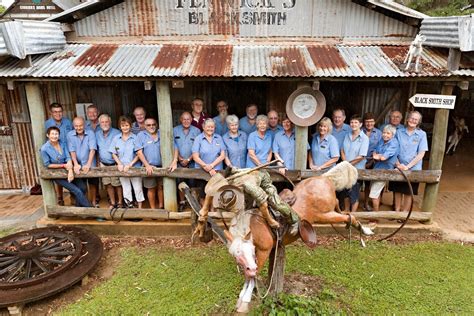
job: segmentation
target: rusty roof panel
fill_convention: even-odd
[[[181,45],[163,45],[152,64],[154,68],[169,69],[174,69],[181,68],[186,60],[191,50],[191,46]]]
[[[106,63],[116,51],[118,47],[117,45],[93,45],[74,62],[74,66],[94,66],[98,67]]]
[[[315,66],[317,67],[317,76],[335,76],[337,77],[342,76],[348,71],[348,66],[340,54],[338,48],[335,46],[323,45],[319,46],[314,45],[306,47]]]
[[[232,70],[232,45],[203,45],[197,47],[196,50],[192,67],[188,70],[190,72],[183,74],[187,76],[206,77],[228,77],[232,76],[231,70]]]

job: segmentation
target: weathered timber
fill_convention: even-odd
[[[144,168],[131,168],[127,173],[119,172],[116,167],[100,167],[91,169],[88,174],[81,174],[76,176],[79,178],[92,178],[110,176],[147,177],[146,173]],[[198,179],[209,180],[209,174],[200,169],[177,168],[172,174],[165,168],[154,168],[153,175],[160,177]],[[394,181],[400,181],[405,182],[405,180],[398,170],[375,170],[359,170],[359,180],[371,180]],[[411,182],[428,183],[439,183],[441,175],[441,170],[423,170],[419,171],[405,171]],[[323,174],[322,172],[307,170],[300,171],[296,170],[289,170],[286,175],[293,181],[299,181],[314,176]],[[66,171],[62,169],[52,169],[40,168],[40,174],[42,179],[59,179],[68,177]],[[269,169],[273,181],[278,182],[286,181],[275,169]]]
[[[307,154],[308,130],[308,126],[295,126],[295,168],[299,170],[306,169],[307,165]],[[299,82],[297,86],[298,90],[300,88],[311,86],[311,82]]]
[[[88,218],[101,217],[111,220],[109,208],[93,208],[69,206],[52,206],[50,205],[46,207],[48,212],[51,216],[64,217]],[[120,208],[114,213],[114,218],[116,219],[120,218],[123,212],[126,211],[122,219],[146,219],[169,220],[170,218],[169,214],[173,212],[161,209],[128,209]],[[187,214],[188,219],[191,214]]]
[[[173,127],[172,114],[170,90],[169,87],[170,83],[166,81],[165,82],[157,81],[156,83],[157,105],[160,130],[160,148],[163,166],[169,166],[173,159],[174,154],[173,141]],[[166,177],[163,179],[164,207],[173,211],[178,211],[177,192],[176,180]]]
[[[284,285],[284,275],[286,256],[285,245],[278,243],[277,247],[273,248],[270,255],[269,267],[268,272],[268,276],[267,280],[272,283],[268,285],[270,288],[270,293],[272,296],[276,296],[283,291]]]
[[[42,162],[41,155],[39,155],[40,149],[44,142],[46,133],[45,131],[44,122],[46,116],[45,109],[42,99],[41,91],[38,83],[28,83],[24,85],[31,119],[31,123],[33,139],[36,156],[36,164],[39,171],[42,166]],[[46,210],[46,205],[54,205],[56,202],[56,193],[54,188],[54,184],[50,181],[39,180],[42,188],[43,204]],[[64,177],[67,178],[66,172]],[[48,216],[47,210],[45,215]]]
[[[359,212],[351,213],[358,219],[385,219],[402,220],[406,218],[409,212],[380,211],[378,212]],[[432,212],[421,212],[413,211],[410,216],[410,220],[422,222],[431,221]]]
[[[377,125],[381,123],[389,111],[394,108],[394,105],[400,100],[401,94],[400,90],[398,91],[396,91],[391,98],[387,103],[382,111],[377,118],[375,122]]]
[[[429,165],[429,169],[434,170],[441,169],[442,167],[445,152],[449,114],[449,110],[445,109],[436,109],[433,132]],[[432,184],[427,184],[423,197],[422,208],[424,211],[433,212],[436,206],[437,196],[438,198],[439,183]],[[452,95],[455,83],[445,83],[442,88],[441,94],[446,95]]]

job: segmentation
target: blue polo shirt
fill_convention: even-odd
[[[215,133],[222,136],[223,135],[228,132],[228,127],[226,123],[226,122],[225,118],[223,123],[219,115],[217,117],[216,115],[213,119],[215,123]]]
[[[95,134],[96,133],[101,130],[99,122],[98,124],[97,124],[95,129],[93,128],[92,127],[92,122],[90,120],[86,120],[86,124],[85,128],[92,130]]]
[[[145,157],[148,163],[156,167],[161,167],[162,161],[160,150],[160,133],[161,132],[157,131],[157,140],[153,139],[151,134],[147,130],[139,132],[137,136],[138,139],[136,148],[137,150],[142,149]]]
[[[136,135],[140,132],[145,130],[145,128],[140,128],[139,124],[137,122],[133,122],[131,129],[131,132]]]
[[[277,125],[273,131],[270,127],[268,127],[268,131],[271,133],[272,139],[273,141],[275,137],[275,136],[278,132],[283,131],[283,127],[281,125]]]
[[[200,133],[196,138],[192,147],[192,153],[198,153],[201,160],[203,160],[206,164],[210,164],[216,160],[223,150],[225,152],[225,145],[221,136],[214,133],[210,143],[203,133]],[[221,162],[213,168],[216,170],[223,170],[223,163]],[[202,167],[196,162],[194,168],[199,169]]]
[[[41,146],[40,152],[44,166],[47,167],[51,164],[64,164],[71,160],[71,158],[69,152],[65,143],[60,143],[61,149],[61,153],[56,150],[51,144],[48,140],[46,143]]]
[[[371,158],[372,158],[373,151],[375,150],[378,144],[382,138],[382,131],[374,127],[370,134],[369,139],[369,145],[366,157]],[[367,130],[364,126],[362,129],[362,130],[366,136],[367,134]]]
[[[342,127],[338,130],[336,130],[335,126],[333,126],[332,133],[332,134],[336,139],[340,150],[342,147],[346,133],[351,133],[352,131],[349,125],[344,123]]]
[[[184,131],[184,128],[181,124],[173,128],[174,142],[174,147],[178,149],[179,155],[185,159],[191,158],[192,154],[192,147],[196,138],[201,132],[197,127],[191,125],[189,129],[187,135]],[[190,169],[194,167],[194,160],[189,165]]]
[[[253,132],[249,135],[247,145],[247,149],[250,150],[250,149],[254,150],[257,157],[260,163],[266,163],[269,152],[272,150],[272,138],[271,133],[267,130],[263,138],[258,135],[258,131]],[[249,154],[247,152],[247,159],[246,168],[252,168],[256,166],[254,162],[250,158]]]
[[[374,169],[394,169],[395,164],[397,160],[397,156],[399,151],[399,144],[395,136],[391,139],[386,144],[383,139],[380,141],[376,149],[375,148],[375,153],[382,154],[383,158],[384,157],[388,159],[384,161],[375,161]]]
[[[111,127],[106,137],[104,134],[102,130],[100,129],[96,134],[95,132],[99,156],[100,163],[101,162],[107,164],[114,164],[115,162],[113,158],[111,153],[109,151],[110,146],[114,137],[120,134],[121,132],[117,129]]]
[[[60,141],[64,143],[65,145],[67,142],[67,134],[74,129],[71,121],[67,118],[63,117],[58,125],[56,122],[53,118],[51,118],[45,121],[45,130],[46,130],[50,127],[54,126],[59,128],[60,132]]]
[[[84,133],[82,139],[75,130],[70,131],[67,135],[67,144],[69,152],[75,152],[76,154],[77,160],[80,165],[86,165],[89,158],[89,154],[91,150],[97,150],[97,146],[95,133],[89,129],[84,129]],[[96,159],[92,159],[92,163],[91,166],[94,167],[96,166]]]
[[[423,151],[428,151],[427,136],[423,130],[416,128],[410,136],[406,128],[397,132],[396,137],[399,143],[400,149],[398,155],[398,159],[400,163],[406,165],[410,163],[415,157],[419,153]],[[411,168],[411,170],[422,170],[422,159],[416,165]]]
[[[247,143],[248,137],[246,133],[239,130],[238,132],[238,136],[234,138],[231,138],[228,132],[223,135],[223,140],[226,147],[226,152],[227,156],[231,162],[232,165],[238,168],[245,168],[246,164],[247,150]]]
[[[327,162],[329,160],[336,157],[340,157],[339,146],[336,138],[332,135],[326,135],[325,139],[320,140],[320,136],[317,132],[313,137],[311,145],[311,150],[313,162],[315,165],[320,166]],[[328,168],[332,168],[335,164],[335,163],[328,167]]]
[[[365,157],[358,163],[354,166],[358,169],[365,169],[366,160],[369,144],[369,139],[361,130],[359,134],[355,139],[352,139],[352,132],[345,135],[342,149],[344,150],[345,156],[347,161],[349,162],[359,156]]]
[[[295,147],[296,143],[295,138],[295,134],[294,130],[289,137],[283,130],[276,133],[275,134],[272,147],[274,153],[278,153],[283,160],[285,165],[287,169],[295,169]],[[309,144],[308,147],[309,150]]]
[[[109,150],[110,153],[117,155],[121,163],[125,165],[128,164],[135,158],[137,149],[137,136],[131,132],[127,140],[123,140],[121,132],[120,134],[115,136],[112,141]],[[132,167],[139,167],[143,164],[138,160]]]
[[[243,131],[248,135],[249,135],[257,129],[256,125],[256,121],[252,126],[249,122],[247,116],[243,117],[239,120],[239,129]]]

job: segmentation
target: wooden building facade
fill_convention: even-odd
[[[110,114],[115,122],[121,114],[130,114],[135,106],[143,105],[152,116],[158,117],[162,135],[170,135],[163,145],[162,153],[165,164],[171,159],[171,127],[177,124],[180,112],[189,109],[192,97],[204,98],[208,114],[216,114],[215,103],[222,98],[229,103],[231,112],[243,117],[246,103],[256,102],[262,114],[273,108],[283,115],[288,97],[298,86],[309,85],[320,90],[326,96],[328,117],[333,108],[344,107],[348,115],[370,111],[376,114],[380,123],[385,121],[390,110],[398,109],[405,113],[411,108],[408,99],[415,93],[463,94],[457,83],[471,81],[474,76],[472,52],[457,54],[456,70],[447,68],[457,50],[451,48],[425,47],[422,57],[422,68],[419,73],[412,68],[405,72],[403,62],[410,44],[426,16],[402,6],[380,1],[322,0],[311,1],[279,0],[128,0],[115,2],[107,7],[80,6],[64,11],[48,20],[61,23],[68,44],[54,53],[32,55],[29,66],[14,58],[3,58],[0,62],[0,121],[0,142],[2,146],[0,154],[0,189],[29,188],[38,178],[37,150],[44,141],[42,124],[47,117],[47,106],[54,101],[63,104],[67,118],[74,117],[78,104],[95,103],[101,112]],[[433,122],[438,139],[429,147],[436,160],[429,168],[440,170],[447,126],[447,110],[424,110],[426,121]],[[48,180],[42,180],[46,205],[53,205],[55,200]],[[176,199],[165,202],[167,210],[176,210]],[[305,153],[297,153],[302,169],[305,173]],[[175,193],[174,181],[169,180],[167,187],[168,193]],[[429,199],[436,195],[438,182],[434,180]],[[307,135],[313,132],[312,127],[300,130]],[[434,204],[425,203],[426,210],[432,210]]]

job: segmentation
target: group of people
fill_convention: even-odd
[[[100,114],[95,105],[90,105],[86,112],[87,120],[77,116],[72,122],[63,116],[63,109],[60,104],[54,103],[50,105],[51,119],[46,121],[47,141],[41,150],[44,165],[49,168],[63,168],[68,170],[68,179],[57,180],[58,203],[63,203],[61,187],[66,187],[75,197],[76,206],[96,206],[98,202],[98,179],[90,178],[86,181],[74,178],[74,174],[87,173],[92,166],[116,166],[119,171],[127,171],[131,167],[144,167],[149,177],[102,177],[102,183],[106,187],[111,208],[125,204],[130,207],[134,197],[140,209],[145,198],[143,187],[147,188],[147,197],[151,208],[163,208],[162,178],[152,177],[153,167],[163,167],[160,151],[160,135],[156,119],[147,117],[144,107],[136,107],[133,112],[134,122],[128,117],[120,116],[117,129],[112,127],[110,115]],[[224,167],[251,168],[268,162],[275,158],[282,161],[279,171],[284,174],[288,169],[295,169],[295,135],[293,123],[285,115],[281,120],[277,112],[272,110],[265,114],[258,114],[257,104],[247,104],[245,117],[239,118],[228,113],[228,104],[222,100],[216,103],[218,115],[212,118],[204,112],[204,101],[198,97],[191,101],[191,111],[181,113],[180,124],[173,129],[174,145],[174,158],[168,167],[172,172],[177,168],[191,168],[202,169],[212,176]],[[380,130],[375,127],[375,116],[371,113],[365,113],[363,118],[356,114],[350,118],[349,125],[345,123],[346,116],[344,109],[335,109],[332,114],[332,120],[326,117],[320,120],[311,141],[307,144],[309,169],[320,171],[331,169],[339,160],[348,161],[359,169],[392,169],[397,167],[403,170],[420,170],[424,153],[428,150],[426,133],[419,129],[421,114],[416,111],[409,112],[406,127],[401,124],[402,114],[398,111],[390,112],[390,122]],[[394,210],[407,210],[412,203],[406,184],[393,182],[388,187],[395,192]],[[368,201],[372,200],[373,210],[378,211],[380,196],[386,182],[374,181],[365,185],[366,190],[365,209],[370,209]],[[344,209],[353,211],[357,210],[361,183],[357,182],[352,189],[337,193],[344,202]],[[197,181],[197,186],[205,186],[202,182]],[[85,198],[88,185],[89,198]]]

